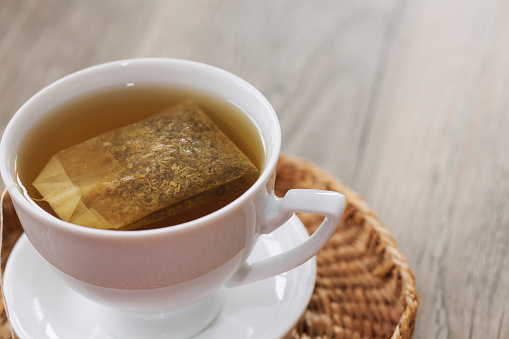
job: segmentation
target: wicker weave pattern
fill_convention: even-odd
[[[326,245],[317,255],[317,280],[314,292],[308,308],[293,330],[288,334],[287,338],[364,338],[368,339],[389,338],[411,338],[413,334],[418,301],[413,274],[390,234],[383,226],[366,203],[355,193],[335,178],[315,165],[294,157],[282,156],[277,169],[276,194],[281,197],[289,188],[313,188],[342,192],[348,200],[344,215],[337,230]],[[299,216],[311,234],[320,224],[323,217],[307,214],[300,214]]]
[[[346,196],[347,204],[343,218],[336,232],[327,244],[317,255],[317,283],[308,308],[287,338],[338,338],[345,339],[412,338],[418,304],[414,277],[405,259],[398,249],[392,237],[363,200],[339,181],[315,165],[293,157],[281,156],[277,169],[276,194],[281,197],[290,188],[315,188],[341,192]],[[4,207],[5,214],[2,261],[3,265],[22,230],[9,198],[5,200]],[[320,224],[323,218],[308,214],[300,214],[301,219],[311,234]],[[3,316],[0,320],[0,338],[11,338],[2,303],[0,309]]]

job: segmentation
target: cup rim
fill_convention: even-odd
[[[12,199],[26,211],[49,224],[64,231],[73,232],[85,235],[118,238],[131,237],[150,236],[182,231],[201,226],[230,213],[240,205],[245,204],[258,190],[262,189],[273,174],[278,161],[281,145],[281,131],[277,116],[272,106],[261,92],[245,80],[230,72],[212,65],[190,60],[171,58],[154,58],[141,58],[125,59],[103,63],[82,69],[65,76],[44,87],[25,102],[14,114],[4,131],[0,144],[0,154],[2,154],[2,161],[0,165],[0,173],[3,181]],[[15,133],[14,128],[19,124],[18,120],[22,119],[24,113],[39,97],[47,95],[57,88],[65,85],[86,73],[100,69],[112,68],[125,63],[132,64],[157,64],[162,65],[171,64],[197,68],[218,73],[219,76],[228,77],[254,95],[267,112],[267,117],[271,119],[270,123],[274,125],[274,131],[272,147],[272,151],[269,157],[265,158],[265,162],[259,177],[251,187],[239,197],[227,205],[209,214],[194,220],[171,226],[146,230],[126,231],[93,228],[74,224],[58,218],[50,214],[34,203],[30,202],[22,192],[19,186],[15,187],[11,184],[17,184],[14,173],[10,173],[5,156],[9,153],[8,146]],[[16,154],[10,156],[17,158]]]

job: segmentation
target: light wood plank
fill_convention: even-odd
[[[390,56],[368,139],[359,174],[354,183],[366,197],[395,236],[417,274],[417,284],[421,302],[416,338],[504,338],[509,335],[506,315],[509,311],[507,302],[509,274],[506,260],[509,240],[505,195],[509,184],[507,174],[509,163],[507,144],[507,59],[509,51],[506,43],[509,32],[507,2],[451,1],[408,3]]]

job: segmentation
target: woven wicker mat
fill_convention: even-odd
[[[287,338],[342,338],[346,339],[411,338],[413,334],[418,301],[413,274],[390,234],[383,226],[365,202],[355,193],[339,181],[315,165],[298,158],[287,156],[281,156],[277,169],[276,194],[281,197],[289,188],[315,188],[341,192],[346,196],[347,204],[343,217],[337,230],[325,247],[317,255],[317,279],[315,289],[307,309]],[[21,227],[13,209],[9,198],[4,203],[5,217],[2,260],[3,265],[21,232]],[[310,234],[320,225],[322,217],[306,214],[299,215]],[[0,311],[3,315],[0,327],[0,338],[10,338],[8,326],[2,304],[0,304]]]

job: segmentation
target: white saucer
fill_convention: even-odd
[[[16,333],[22,339],[115,339],[99,325],[95,309],[95,304],[81,296],[66,286],[49,265],[33,248],[24,234],[18,241],[9,258],[4,277],[4,290],[11,323]],[[218,318],[206,329],[193,338],[197,339],[224,338],[246,339],[263,338],[280,338],[290,331],[306,308],[313,291],[316,277],[316,262],[314,258],[304,264],[286,273],[258,282],[226,290],[223,306]],[[308,233],[298,218],[294,216],[283,226],[269,235],[265,235],[260,238],[249,260],[253,262],[295,247],[308,238]]]

